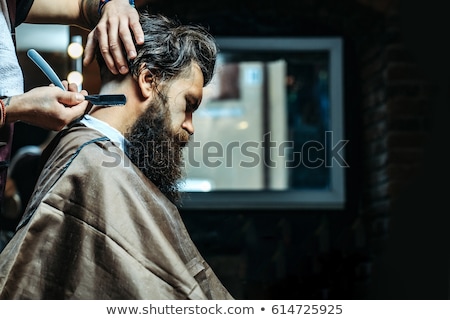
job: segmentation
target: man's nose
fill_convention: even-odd
[[[192,120],[192,115],[188,115],[182,125],[183,130],[184,128],[191,136],[194,132],[194,128]]]

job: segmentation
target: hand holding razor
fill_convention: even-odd
[[[59,87],[64,90],[66,90],[63,84],[55,72],[51,67],[36,50],[30,48],[27,52],[28,57],[34,62],[47,77],[54,85]],[[89,95],[85,96],[85,99],[90,101],[93,105],[112,106],[124,105],[126,102],[126,96],[122,94],[102,95],[99,94],[95,95]]]

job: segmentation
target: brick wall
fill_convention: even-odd
[[[430,122],[430,95],[432,91],[416,62],[412,58],[401,37],[400,20],[398,13],[394,10],[387,15],[382,31],[373,43],[361,47],[361,77],[363,98],[362,102],[364,170],[363,174],[364,178],[362,210],[368,225],[368,236],[375,254],[383,249],[389,236],[389,225],[392,208],[397,198],[420,172],[423,162],[424,147],[429,138]]]

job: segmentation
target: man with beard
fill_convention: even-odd
[[[99,56],[102,83],[101,94],[125,93],[127,100],[126,106],[99,107],[94,105],[88,114],[58,134],[45,150],[43,156],[46,160],[31,200],[15,235],[0,256],[0,298],[9,299],[233,299],[202,257],[190,238],[174,203],[178,200],[177,184],[181,176],[181,150],[193,132],[192,115],[201,102],[204,87],[212,78],[217,51],[214,39],[200,26],[183,25],[159,15],[153,16],[142,13],[140,18],[145,37],[144,45],[137,45],[137,57],[129,63],[130,74],[124,75],[112,75]]]

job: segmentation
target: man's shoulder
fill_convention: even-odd
[[[56,154],[70,154],[74,157],[88,161],[94,160],[95,161],[102,159],[121,159],[125,158],[125,155],[119,146],[108,137],[95,129],[81,125],[79,126],[75,126],[68,129],[58,142],[58,146],[55,150]]]
[[[86,126],[80,123],[76,123],[60,132],[60,145],[65,145],[67,144],[72,147],[82,147],[83,145],[91,143],[93,141],[104,141],[109,140],[105,135],[98,131],[92,128]]]
[[[113,144],[107,136],[96,130],[85,126],[81,124],[75,124],[68,128],[58,133],[58,134],[51,142],[47,148],[47,152],[50,152],[57,155],[64,154],[72,154],[80,152],[81,150],[90,145],[94,145],[102,147],[108,146],[113,147]]]
[[[103,150],[109,148],[114,148],[115,152],[118,153],[117,149],[106,136],[95,130],[82,125],[76,124],[59,132],[55,137],[48,145],[43,152],[42,156],[47,168],[58,167],[63,167],[67,168],[76,159],[82,158],[86,164],[103,156]]]

